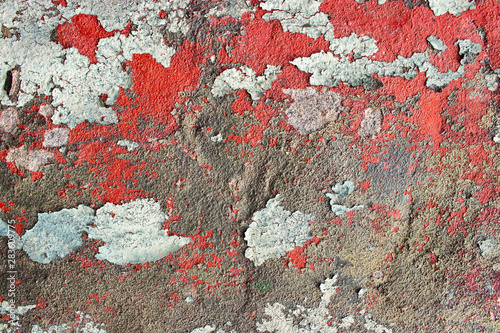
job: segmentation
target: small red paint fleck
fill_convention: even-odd
[[[47,307],[48,303],[41,300],[39,301],[38,301],[36,305],[36,309],[45,309]]]
[[[201,168],[205,168],[209,170],[210,172],[213,168],[214,167],[204,164],[201,166]]]
[[[429,260],[431,264],[434,264],[438,262],[438,256],[432,253],[430,253],[431,257]]]
[[[160,17],[158,18],[165,19],[167,14],[166,13],[164,10],[161,10],[158,15]]]
[[[236,257],[239,253],[239,251],[230,251],[226,250],[226,253],[231,257]]]
[[[2,212],[6,212],[11,210],[11,209],[7,207],[7,206],[4,202],[0,202],[0,210],[1,208]]]
[[[19,236],[21,236],[22,233],[25,228],[26,228],[23,223],[19,222],[15,223],[17,224],[14,224],[14,229]]]
[[[38,171],[35,171],[31,172],[32,177],[31,180],[33,182],[37,181],[38,180],[43,178],[43,173]]]
[[[230,268],[230,276],[232,277],[238,275],[240,275],[240,272],[244,272],[245,270],[245,268],[239,268],[241,269],[236,268],[232,267],[234,268]]]

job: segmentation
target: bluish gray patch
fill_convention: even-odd
[[[38,214],[38,221],[36,225],[25,233],[23,237],[23,248],[30,258],[37,262],[46,264],[57,258],[63,258],[82,245],[81,233],[86,229],[87,225],[93,223],[94,219],[94,211],[89,207],[81,205],[77,208],[69,209],[64,209],[60,211],[51,213],[42,213]]]

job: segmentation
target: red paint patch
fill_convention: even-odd
[[[97,59],[95,55],[97,48],[100,39],[113,36],[115,32],[107,32],[101,25],[95,15],[78,14],[72,17],[71,22],[60,25],[57,31],[59,43],[65,48],[76,47],[82,55],[87,56],[91,63],[97,63]]]

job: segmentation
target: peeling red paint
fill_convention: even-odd
[[[101,25],[95,15],[77,14],[71,18],[71,23],[67,23],[59,26],[57,33],[59,42],[64,48],[75,47],[78,49],[81,54],[87,56],[91,63],[97,63],[97,59],[95,55],[97,48],[100,39],[113,36],[115,32],[107,32]]]

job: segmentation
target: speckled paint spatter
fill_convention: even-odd
[[[0,263],[0,332],[285,332],[500,332],[500,179],[500,27],[500,4],[493,0],[392,0],[146,0],[142,1],[52,0],[0,1]]]

